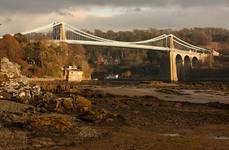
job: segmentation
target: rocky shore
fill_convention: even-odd
[[[159,98],[155,95],[147,95],[132,96],[107,93],[104,91],[94,90],[96,86],[102,86],[106,88],[107,84],[92,83],[88,82],[83,84],[75,83],[49,82],[32,82],[20,73],[20,66],[9,61],[5,58],[1,60],[0,83],[0,150],[36,149],[43,150],[50,149],[71,150],[75,149],[116,150],[132,150],[171,149],[172,146],[175,149],[227,149],[229,146],[229,107],[227,104],[213,103],[206,103],[202,104],[177,101],[166,101]],[[174,89],[178,89],[183,87],[163,83],[155,85],[145,83],[137,85],[140,86],[158,88],[159,92],[177,96],[182,95],[177,90],[174,94]],[[136,85],[126,84],[117,86],[124,87],[136,87]],[[223,92],[228,92],[226,87]]]

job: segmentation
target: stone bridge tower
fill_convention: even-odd
[[[177,73],[176,58],[176,53],[174,48],[174,44],[173,37],[174,39],[173,35],[170,35],[170,39],[169,44],[170,42],[169,46],[170,50],[169,53],[170,71],[169,69],[170,75],[170,81],[173,82],[177,82],[178,80]]]
[[[58,40],[65,41],[66,39],[66,32],[64,27],[64,23],[62,22],[58,24],[55,26],[54,24],[53,31],[53,38],[54,40]]]

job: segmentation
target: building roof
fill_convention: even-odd
[[[69,68],[64,68],[64,70],[69,71],[82,71],[82,69],[77,68],[79,67],[71,66],[67,67]]]

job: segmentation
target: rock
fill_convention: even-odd
[[[56,100],[56,105],[55,110],[58,112],[65,112],[63,111],[67,112],[70,111],[70,112],[74,111],[75,108],[73,104],[73,99],[71,98],[59,98],[57,99]]]
[[[71,98],[58,98],[54,101],[56,101],[55,111],[60,112],[72,112],[74,110],[73,99]]]
[[[81,96],[77,96],[73,99],[74,98],[60,98],[56,99],[56,105],[55,110],[58,112],[85,112],[90,110],[92,105],[90,101],[85,98]]]
[[[31,110],[35,109],[34,107],[30,105],[17,103],[12,101],[2,100],[1,99],[0,104],[1,108],[0,106],[0,112],[8,112],[12,114],[15,113],[22,113],[28,111],[26,110]]]
[[[62,103],[62,104],[64,108],[65,109],[73,111],[74,109],[73,99],[71,98],[65,98]]]
[[[5,57],[1,59],[1,70],[0,70],[3,75],[7,76],[7,78],[11,78],[9,79],[21,77],[20,66],[18,64],[10,62],[7,58],[6,59]]]
[[[0,88],[6,93],[9,93],[11,97],[7,97],[10,99],[15,99],[19,102],[23,103],[28,104],[33,96],[31,91],[32,91],[32,87],[31,87],[28,85],[22,84],[22,83],[17,81],[17,80],[12,79],[7,82],[4,82],[1,86]]]
[[[18,97],[19,95],[19,99],[17,101],[24,104],[29,104],[31,96],[29,92],[24,91],[20,91],[22,92],[19,92]]]
[[[7,58],[2,58],[1,61],[1,65],[0,76],[4,76],[4,80],[1,80],[0,91],[2,91],[4,93],[9,93],[5,95],[11,96],[6,98],[12,99],[16,99],[16,101],[21,103],[28,104],[34,97],[39,95],[41,94],[41,90],[39,86],[31,86],[28,82],[28,81],[27,77],[23,76],[20,71],[20,67],[18,64],[10,62]]]
[[[27,96],[25,95],[27,94],[23,91],[24,92],[20,92],[19,95],[20,98],[23,97]]]
[[[36,85],[32,87],[32,95],[35,96],[39,96],[41,94],[41,90],[40,86]]]
[[[79,117],[79,119],[90,122],[99,122],[103,120],[107,120],[108,122],[110,121],[106,119],[110,119],[111,117],[111,119],[115,117],[116,116],[112,114],[107,111],[108,110],[102,109],[95,109],[97,110],[92,110],[82,113]]]
[[[50,115],[48,116],[43,116],[35,118],[30,121],[29,126],[33,129],[43,130],[47,130],[51,128],[52,129],[57,129],[62,131],[66,129],[71,129],[73,125],[73,119],[70,117],[66,116]]]
[[[92,105],[91,101],[81,96],[76,96],[74,100],[74,106],[81,112],[85,112],[90,110],[92,106]]]
[[[57,99],[57,97],[53,94],[49,92],[44,92],[42,93],[40,94],[42,95],[35,96],[33,102],[32,100],[32,104],[36,106],[36,110],[42,113],[49,111],[55,111],[55,109],[57,106],[58,105],[59,107],[59,104],[56,103],[62,102],[61,101]],[[56,112],[63,112],[59,110],[59,111]]]
[[[98,137],[98,132],[94,129],[90,127],[83,127],[79,128],[80,132],[79,130],[79,136],[82,138],[93,138]]]
[[[61,100],[57,100],[56,102],[55,111],[60,113],[61,112],[65,111],[64,110],[63,106],[62,105],[62,101]]]
[[[49,92],[47,92],[43,94],[42,98],[42,102],[49,103],[47,104],[54,103],[56,102],[56,96],[53,94]]]

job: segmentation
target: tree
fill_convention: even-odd
[[[27,44],[29,43],[29,39],[24,35],[20,34],[22,33],[18,33],[14,35],[15,38],[22,46],[23,47]]]
[[[21,46],[19,42],[12,36],[8,34],[6,35],[4,35],[3,38],[0,50],[1,51],[0,54],[2,57],[6,57],[10,59],[9,60],[19,63],[21,63],[21,61],[23,57],[22,47]]]

